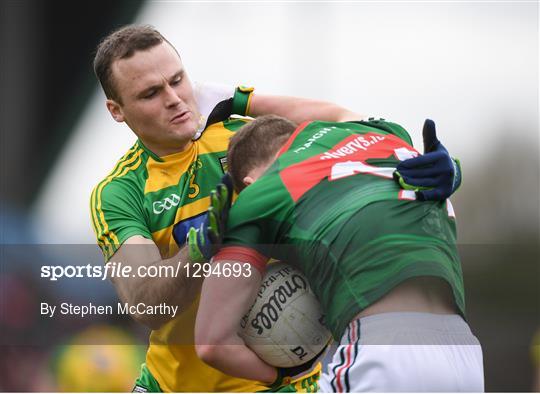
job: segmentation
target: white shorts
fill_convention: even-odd
[[[325,368],[319,382],[320,392],[484,392],[483,360],[481,346],[465,321],[459,315],[444,315],[412,312],[410,313],[386,313],[353,320],[349,325],[340,342],[330,364]]]

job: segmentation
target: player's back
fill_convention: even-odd
[[[399,160],[416,153],[410,144],[410,136],[399,126],[388,122],[377,121],[356,123],[335,123],[313,122],[298,129],[281,150],[277,160],[259,180],[241,193],[237,203],[245,210],[244,218],[257,217],[261,234],[259,240],[263,239],[268,246],[260,246],[264,254],[297,263],[308,277],[325,310],[327,323],[336,337],[340,336],[345,327],[357,313],[379,299],[399,283],[411,277],[429,275],[441,277],[451,284],[457,304],[463,313],[463,289],[459,261],[455,248],[455,222],[448,214],[446,203],[421,203],[410,200],[415,196],[401,190],[392,178],[393,171]],[[240,222],[231,225],[238,228],[243,227]]]

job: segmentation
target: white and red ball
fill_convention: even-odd
[[[240,335],[248,346],[262,359],[269,364],[278,367],[291,367],[300,365],[310,360],[323,350],[331,338],[331,334],[323,323],[323,313],[319,302],[309,286],[307,279],[298,269],[282,262],[278,262],[269,265],[255,302],[248,313],[242,318]]]

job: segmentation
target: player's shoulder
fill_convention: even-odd
[[[92,199],[110,199],[127,195],[144,194],[144,181],[146,177],[146,162],[148,158],[148,154],[138,140],[116,163],[111,171],[98,182],[94,187],[92,193]]]
[[[366,119],[347,123],[352,123],[375,130],[382,133],[386,134],[390,134],[394,135],[412,145],[412,140],[409,134],[405,128],[399,124],[394,122],[389,121],[383,118],[370,117]]]
[[[228,119],[223,122],[224,127],[231,131],[235,132],[236,131],[246,124],[254,120],[255,119],[249,116],[240,115],[236,115],[232,114]]]
[[[223,131],[228,132],[234,132],[246,124],[253,120],[253,118],[248,116],[242,115],[236,115],[232,114],[227,118],[217,123],[214,123],[207,126],[202,135],[206,137],[212,136],[216,134],[222,133]]]
[[[209,125],[195,142],[198,146],[198,151],[199,155],[210,153],[216,153],[220,152],[225,158],[229,143],[229,142],[234,133],[251,120],[251,118],[245,117],[237,117],[235,116],[223,121]]]
[[[278,166],[272,167],[262,176],[255,182],[244,189],[239,195],[232,207],[237,211],[248,217],[262,217],[274,214],[292,202],[283,184],[279,175],[279,170]]]

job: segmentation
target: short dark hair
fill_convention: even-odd
[[[154,47],[165,41],[174,48],[152,25],[127,25],[114,31],[104,38],[97,47],[93,65],[95,73],[100,83],[107,98],[120,102],[121,100],[116,89],[112,74],[112,65],[116,60],[130,58],[136,51],[143,51]]]
[[[287,119],[273,115],[267,115],[258,118],[252,121],[237,131],[230,141],[229,145],[227,158],[228,170],[231,175],[235,189],[238,193],[245,188],[243,180],[252,169],[260,165],[267,163],[279,150],[293,133],[297,126]]]

